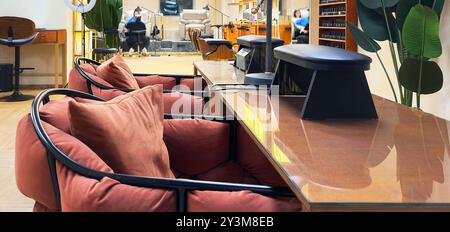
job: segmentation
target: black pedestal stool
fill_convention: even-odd
[[[0,98],[0,101],[7,102],[13,102],[24,101],[29,100],[34,98],[34,96],[27,95],[23,95],[20,91],[20,74],[25,70],[31,70],[34,68],[20,68],[20,48],[21,46],[31,42],[37,37],[38,33],[36,30],[34,22],[30,20],[25,18],[11,17],[0,17],[0,45],[2,45],[15,48],[15,62],[14,75],[15,79],[14,83],[14,91],[12,95],[6,97]]]
[[[306,95],[301,115],[302,119],[374,119],[378,118],[372,97],[365,74],[365,71],[369,70],[372,59],[366,56],[358,53],[330,47],[314,45],[288,45],[275,48],[274,53],[279,62],[273,84],[280,87],[280,95]]]

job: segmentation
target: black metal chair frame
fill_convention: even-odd
[[[93,85],[103,90],[119,90],[126,93],[131,92],[136,90],[134,89],[118,88],[104,85],[92,79],[81,67],[82,62],[93,65],[100,65],[100,63],[91,59],[85,58],[76,58],[74,62],[75,68],[79,73],[86,81],[87,86],[89,93],[93,95],[92,86]],[[179,75],[157,74],[132,74],[135,76],[149,76],[156,75],[161,77],[172,78],[176,78],[176,85],[180,85],[181,79],[188,79],[201,78],[201,76],[189,75]],[[172,92],[184,93],[204,97],[204,101],[207,102],[209,94],[204,91],[199,91],[191,90],[187,91],[183,90],[164,90],[163,93],[174,93]]]
[[[246,190],[263,195],[270,196],[293,197],[295,196],[289,188],[279,188],[261,185],[253,185],[206,181],[182,179],[154,178],[150,177],[134,176],[112,173],[103,172],[91,169],[80,164],[72,159],[55,145],[43,127],[39,112],[40,106],[49,102],[52,95],[64,95],[70,97],[75,97],[101,101],[105,101],[100,98],[78,91],[63,89],[49,89],[41,92],[32,103],[31,116],[33,126],[39,139],[46,149],[48,162],[52,180],[53,188],[57,205],[57,210],[61,211],[61,198],[56,169],[56,161],[58,161],[63,165],[78,174],[91,179],[95,179],[99,181],[106,177],[116,180],[123,184],[139,187],[163,189],[175,191],[177,195],[177,212],[187,212],[187,196],[188,192],[197,190],[210,191],[241,191]],[[188,115],[165,115],[165,119],[170,119],[177,117],[193,118],[210,120],[226,122],[235,124],[235,121],[224,121],[215,117]],[[235,151],[235,139],[230,141],[231,151]],[[230,133],[232,137],[234,133]]]

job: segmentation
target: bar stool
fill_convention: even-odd
[[[97,61],[104,60],[104,61],[108,60],[114,56],[114,55],[118,53],[118,49],[116,48],[95,48],[97,49],[93,49],[92,56],[95,61]]]
[[[140,55],[142,47],[145,47],[146,42],[145,39],[146,30],[136,30],[134,31],[130,31],[130,36],[136,36],[137,41],[135,43],[137,46],[137,51]]]
[[[29,100],[34,99],[34,96],[29,95],[25,95],[20,92],[20,75],[23,71],[28,70],[32,70],[35,68],[20,68],[20,48],[21,46],[31,42],[38,36],[38,32],[36,32],[35,23],[30,20],[25,18],[11,17],[0,17],[0,45],[2,45],[15,48],[15,66],[14,73],[15,79],[14,90],[13,95],[1,98],[0,99],[1,102],[14,102],[25,101]]]
[[[278,68],[272,84],[280,87],[280,95],[302,95],[306,94],[306,97],[301,114],[302,119],[318,120],[333,119],[377,119],[378,117],[365,74],[370,68],[371,58],[358,53],[331,47],[315,45],[288,45],[275,48],[274,53],[276,59],[278,59]]]

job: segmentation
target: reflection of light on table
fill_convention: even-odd
[[[291,163],[290,159],[287,156],[280,148],[276,143],[274,139],[275,130],[267,130],[268,123],[261,120],[255,112],[252,107],[247,104],[244,104],[242,115],[242,119],[247,127],[252,133],[256,138],[256,139],[262,143],[267,139],[266,135],[270,135],[269,139],[272,145],[271,154],[273,158],[278,162],[283,163]],[[270,123],[273,120],[269,120]]]

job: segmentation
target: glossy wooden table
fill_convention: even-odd
[[[222,85],[240,85],[244,84],[245,72],[242,71],[234,67],[232,61],[196,61],[192,64],[194,64],[194,75],[200,74],[209,86]]]
[[[449,142],[450,122],[397,104],[379,97],[373,97],[379,114],[379,120],[348,121],[305,121],[300,119],[300,110],[303,103],[303,98],[283,97],[267,101],[268,97],[263,92],[249,91],[225,91],[220,94],[225,103],[264,152],[273,165],[302,202],[306,211],[424,211],[450,211],[450,147]]]
[[[380,120],[305,121],[299,118],[304,99],[299,97],[268,97],[266,91],[244,90],[227,90],[219,92],[218,96],[222,98],[228,109],[227,115],[233,114],[257,143],[268,159],[289,185],[303,205],[306,211],[450,211],[450,122],[426,113],[420,112],[379,97],[374,96],[374,101]],[[237,86],[243,84],[244,73],[236,69],[228,62],[199,61],[194,63],[197,70],[210,86],[224,85]]]

